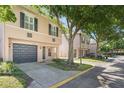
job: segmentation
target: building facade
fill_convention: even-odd
[[[89,50],[90,48],[90,53],[94,54],[95,55],[96,55],[97,45],[95,40],[91,39],[90,41]]]
[[[82,57],[87,56],[85,55],[89,53],[89,48],[90,38],[88,37],[89,36],[84,33],[79,34],[81,33],[77,33],[77,35],[75,37],[73,45],[74,49],[73,52],[74,50],[73,54],[74,52],[74,58],[79,58],[81,56]],[[59,51],[59,57],[62,58],[67,58],[68,56],[68,42],[65,37],[66,36],[62,35],[62,43],[60,44]]]
[[[0,26],[0,58],[1,58],[6,61],[12,61],[20,63],[25,62],[41,62],[45,60],[48,60],[53,58],[57,58],[59,55],[58,49],[61,42],[61,34],[56,24],[51,23],[47,17],[41,15],[32,8],[28,6],[13,6],[13,11],[15,14],[17,19],[15,23],[7,22],[9,23],[1,23]]]

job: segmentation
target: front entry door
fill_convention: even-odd
[[[46,50],[44,46],[43,49],[43,57],[42,55],[43,59],[45,59],[45,50]]]

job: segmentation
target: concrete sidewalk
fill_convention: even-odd
[[[65,71],[49,66],[43,63],[24,63],[20,64],[17,64],[17,66],[34,80],[28,87],[31,88],[47,88],[53,85],[54,84],[59,82],[72,76],[76,74],[77,73],[79,73],[79,71]]]

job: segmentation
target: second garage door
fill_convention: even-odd
[[[30,45],[22,44],[18,44],[14,43],[13,46],[13,61],[17,63],[21,63],[30,62],[36,62],[37,60],[37,46],[35,45]]]

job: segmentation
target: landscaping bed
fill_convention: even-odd
[[[88,69],[92,67],[92,65],[85,64],[81,64],[75,63],[70,66],[71,65],[68,65],[66,60],[60,59],[55,59],[54,58],[53,63],[46,64],[48,65],[62,70],[69,71],[83,71]]]
[[[28,86],[33,80],[32,78],[31,78],[18,68],[12,63],[5,62],[6,64],[5,66],[5,64],[1,66],[1,63],[0,66],[1,67],[0,70],[2,69],[2,71],[0,71],[0,88],[24,88]],[[5,69],[2,68],[3,66],[4,68]],[[9,65],[12,64],[14,65]]]

